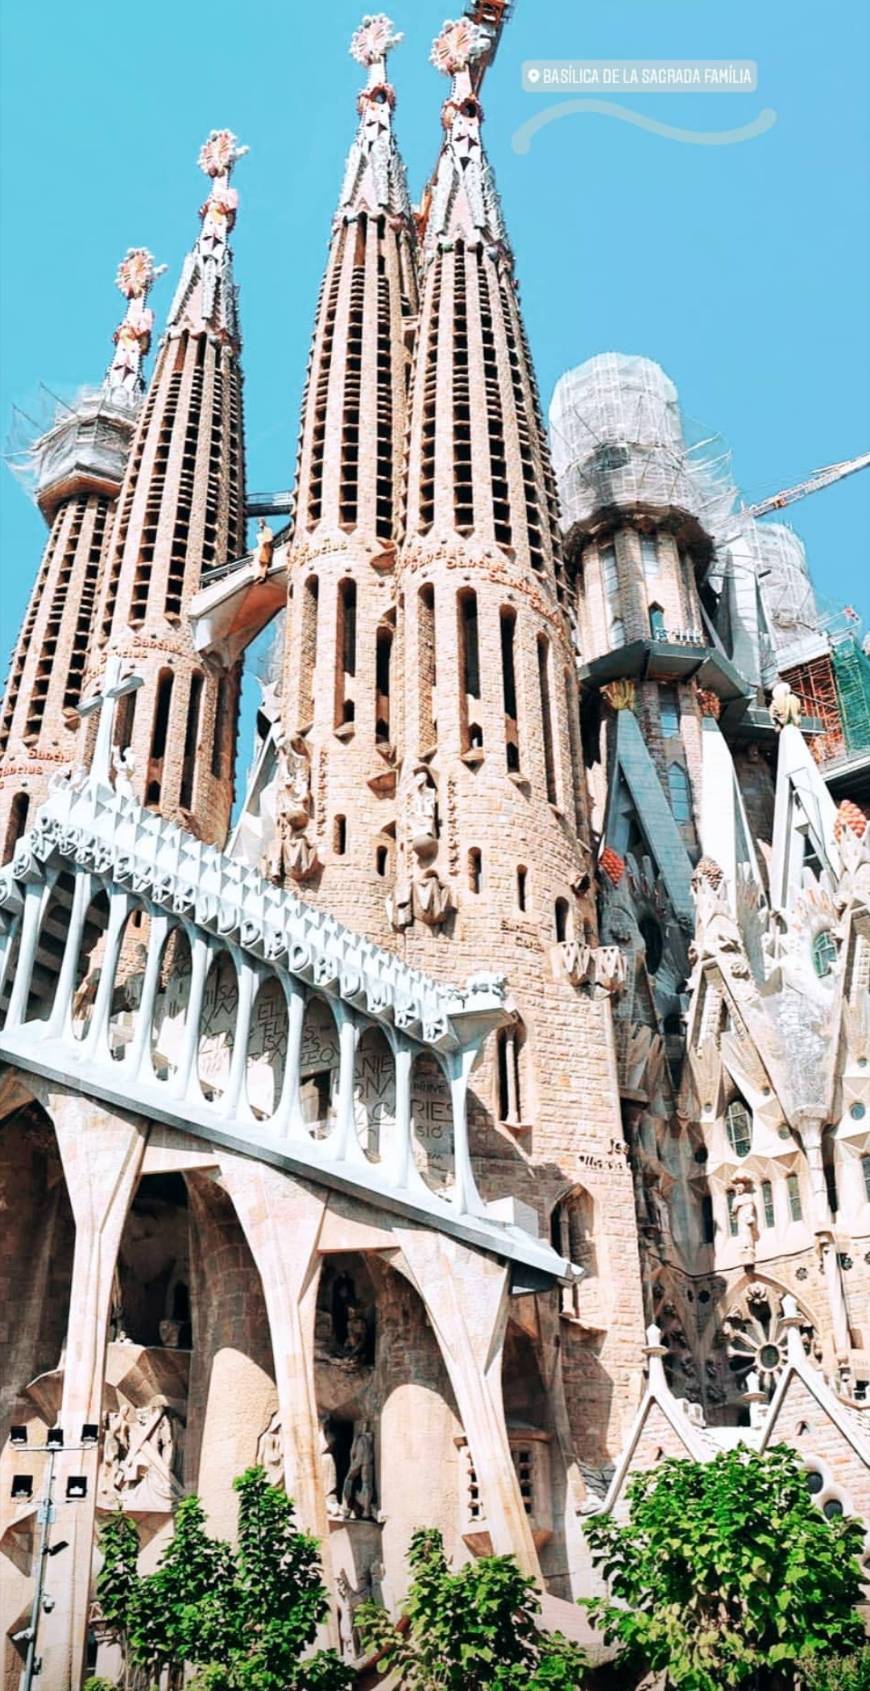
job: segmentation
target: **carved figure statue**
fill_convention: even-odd
[[[266,522],[264,518],[259,518],[253,557],[253,574],[255,579],[264,580],[273,561],[274,539],[273,531]]]
[[[327,1515],[332,1519],[342,1518],[342,1507],[338,1494],[338,1479],[331,1425],[328,1417],[324,1417],[320,1424],[320,1446],[319,1450],[322,1481]]]
[[[781,680],[773,687],[770,708],[770,714],[775,728],[779,731],[789,725],[799,726],[801,718],[801,708],[799,700],[793,693],[789,684]]]
[[[426,765],[419,765],[413,770],[409,805],[410,815],[410,836],[412,849],[420,859],[431,856],[437,848],[438,840],[437,807],[437,792]]]
[[[259,1437],[257,1445],[257,1464],[263,1467],[270,1484],[279,1486],[284,1484],[284,1466],[283,1435],[280,1412],[277,1408],[272,1414],[266,1427]]]
[[[361,1357],[366,1349],[368,1337],[368,1325],[364,1311],[356,1305],[352,1305],[348,1308],[347,1316],[346,1339],[344,1349],[345,1355],[349,1358],[353,1359]]]
[[[275,839],[268,856],[267,872],[272,879],[280,884],[286,877],[300,882],[309,877],[318,865],[317,851],[304,832],[312,815],[310,753],[304,737],[296,736],[287,746],[281,745],[278,755],[278,790]]]
[[[179,1348],[181,1328],[181,1323],[176,1320],[165,1318],[159,1322],[159,1335],[162,1347],[173,1349]]]
[[[413,888],[407,877],[396,880],[393,892],[385,899],[385,907],[388,919],[394,930],[401,931],[413,922]]]
[[[114,778],[114,786],[116,794],[130,799],[134,799],[134,790],[132,782],[132,778],[135,773],[135,754],[130,746],[122,750],[116,746],[112,750],[111,761]]]
[[[350,1463],[342,1490],[342,1511],[345,1518],[372,1518],[375,1498],[374,1491],[374,1443],[368,1420],[362,1420],[356,1425],[350,1455]]]
[[[451,894],[448,887],[441,880],[433,868],[418,876],[414,883],[413,894],[415,915],[428,926],[438,926],[445,920],[452,906]]]
[[[745,1262],[754,1262],[759,1228],[756,1202],[750,1182],[746,1176],[737,1175],[733,1183],[732,1213],[736,1224],[736,1234],[741,1255]]]

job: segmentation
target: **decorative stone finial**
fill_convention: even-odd
[[[212,262],[213,267],[221,266],[225,257],[228,237],[235,224],[238,206],[238,193],[230,184],[230,177],[234,164],[249,151],[248,146],[240,146],[234,133],[230,129],[212,130],[200,150],[197,161],[200,169],[213,181],[210,193],[200,210],[202,225],[198,244],[200,259]],[[203,306],[204,317],[210,314],[213,296],[213,277],[210,277]]]
[[[403,41],[403,33],[395,31],[391,20],[384,13],[365,16],[351,39],[349,51],[357,63],[370,70],[377,67],[383,72],[389,51]]]
[[[473,61],[487,52],[490,42],[488,35],[479,25],[465,18],[456,21],[446,20],[434,42],[430,54],[430,61],[442,74],[453,77],[468,69]]]
[[[106,377],[105,387],[116,396],[124,395],[139,396],[144,387],[141,371],[142,362],[149,349],[153,322],[153,313],[145,302],[154,280],[165,271],[166,265],[156,266],[152,255],[145,247],[128,249],[117,270],[116,285],[128,303],[124,318],[114,332],[115,352]]]
[[[778,732],[789,726],[799,726],[801,719],[801,708],[799,699],[794,694],[788,682],[780,681],[773,687],[770,708],[770,715],[774,726]]]
[[[853,833],[858,839],[862,839],[868,824],[868,819],[861,807],[849,799],[842,801],[838,807],[834,824],[834,838],[838,843],[847,831]]]
[[[200,169],[212,179],[229,178],[234,164],[250,150],[247,146],[240,146],[234,133],[230,129],[212,130],[200,150],[197,160]]]

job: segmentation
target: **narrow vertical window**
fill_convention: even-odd
[[[166,749],[174,680],[174,673],[169,670],[162,670],[159,674],[153,721],[148,777],[145,799],[146,805],[159,804],[162,788],[163,762]]]
[[[314,715],[314,686],[317,648],[319,583],[317,576],[310,576],[305,581],[302,594],[300,642],[300,687],[299,706],[300,720],[303,727],[310,725]]]
[[[798,1176],[792,1173],[787,1176],[787,1186],[790,1214],[791,1220],[798,1221],[802,1219],[802,1207]]]
[[[197,751],[199,739],[200,718],[203,684],[203,675],[198,672],[192,676],[188,705],[181,781],[179,793],[179,804],[188,810],[192,804]]]
[[[383,745],[388,745],[391,738],[391,672],[393,637],[393,630],[388,626],[382,626],[377,629],[376,640],[376,711],[375,734],[376,742]]]
[[[667,776],[670,801],[674,818],[678,825],[689,823],[692,819],[691,794],[687,772],[681,764],[675,762],[668,765]]]
[[[738,1229],[738,1222],[734,1207],[734,1192],[730,1188],[726,1193],[729,1232],[731,1236],[736,1236]]]
[[[480,893],[482,874],[482,859],[480,849],[473,848],[468,851],[467,864],[468,886],[470,891],[475,894]]]
[[[3,853],[3,864],[10,862],[14,855],[16,845],[25,833],[31,796],[25,792],[16,794],[11,804]]]
[[[465,752],[483,747],[483,735],[479,719],[480,695],[480,671],[477,596],[473,590],[467,588],[458,595],[458,630],[461,750]]]
[[[114,743],[122,753],[131,745],[135,715],[136,700],[137,696],[135,692],[130,692],[123,695],[117,702],[116,711]]]
[[[434,587],[430,584],[424,584],[419,590],[417,599],[418,613],[418,642],[417,651],[419,698],[419,748],[422,755],[435,749],[437,741],[436,699],[436,642],[434,596]]]
[[[211,752],[211,772],[214,779],[219,779],[223,773],[224,759],[223,755],[224,737],[224,723],[227,715],[229,699],[228,676],[222,675],[219,681],[216,699]]]
[[[662,686],[659,690],[659,706],[660,726],[663,737],[673,737],[679,734],[680,728],[680,711],[677,690],[671,686]]]
[[[554,910],[554,923],[556,940],[561,943],[571,938],[570,907],[568,901],[564,898],[559,898],[555,901]]]
[[[368,223],[365,213],[360,213],[357,219],[348,315],[340,467],[340,525],[347,530],[356,527],[358,514],[360,421],[365,283],[365,261]]]
[[[333,850],[336,856],[342,856],[346,853],[347,841],[347,824],[345,815],[337,814],[333,820]]]
[[[375,861],[376,874],[381,878],[386,877],[389,866],[389,847],[385,844],[380,844],[376,846]]]
[[[453,256],[453,346],[452,367],[453,389],[453,447],[454,523],[458,534],[470,534],[474,526],[474,513],[469,385],[469,357],[465,262],[465,246],[457,242]]]
[[[713,1244],[715,1237],[715,1221],[712,1197],[708,1194],[703,1194],[701,1198],[701,1225],[702,1239],[705,1244]]]
[[[524,912],[527,907],[528,872],[525,866],[520,865],[517,869],[517,900],[518,908]]]
[[[522,1041],[522,1031],[519,1024],[515,1023],[498,1030],[497,1038],[498,1119],[509,1126],[518,1126],[523,1119],[520,1085],[520,1048]]]
[[[663,608],[655,603],[649,606],[649,619],[651,636],[655,640],[666,640],[666,628]]]
[[[766,1228],[774,1227],[775,1215],[772,1181],[768,1180],[763,1180],[760,1187],[763,1207],[764,1223]]]
[[[507,771],[516,774],[520,769],[515,658],[516,613],[512,608],[503,607],[500,613],[500,622],[505,743]]]
[[[861,1160],[865,1195],[866,1200],[870,1203],[870,1155],[864,1155]]]
[[[338,595],[336,637],[336,683],[335,724],[337,728],[355,721],[354,683],[356,672],[356,621],[357,599],[356,584],[350,579],[339,582]]]
[[[641,535],[640,540],[641,561],[645,577],[648,582],[659,576],[659,563],[657,539],[654,535]]]
[[[545,636],[538,636],[537,647],[542,730],[547,800],[555,806],[558,800],[554,751],[550,675],[550,650],[549,643]]]
[[[624,644],[624,625],[621,613],[619,579],[615,545],[612,540],[599,547],[598,552],[606,626],[609,630],[609,646],[614,647]]]

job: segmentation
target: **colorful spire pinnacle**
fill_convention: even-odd
[[[201,229],[195,247],[186,259],[180,283],[169,316],[170,330],[177,325],[184,312],[190,320],[190,326],[197,330],[207,326],[237,337],[235,298],[228,239],[236,220],[239,194],[229,185],[233,166],[250,149],[239,145],[235,134],[229,129],[211,130],[199,153],[197,163],[212,184],[208,197],[200,208]]]
[[[482,66],[475,73],[474,67],[492,51],[492,38],[481,26],[467,18],[445,22],[431,47],[430,62],[443,74],[452,78],[452,89],[441,110],[445,138],[432,185],[431,211],[426,222],[426,255],[431,256],[433,241],[461,235],[464,240],[479,240],[489,245],[500,245],[507,254],[506,237],[492,173],[484,152],[480,130],[483,112],[477,92],[482,76]]]
[[[391,121],[396,102],[395,90],[387,78],[387,55],[403,38],[385,14],[366,15],[352,37],[349,49],[352,57],[368,70],[367,83],[358,96],[359,129],[349,154],[338,210],[346,217],[357,207],[367,206],[370,211],[388,209],[394,213],[408,215],[410,209],[403,169],[395,147]]]
[[[106,375],[104,386],[109,392],[129,394],[138,397],[145,390],[141,371],[142,362],[149,349],[154,314],[146,304],[147,296],[156,278],[165,271],[166,265],[155,266],[152,254],[144,247],[129,249],[119,265],[116,275],[116,285],[128,302],[125,316],[114,332],[115,353]]]

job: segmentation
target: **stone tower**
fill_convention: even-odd
[[[390,935],[384,909],[394,862],[394,801],[401,704],[396,657],[395,565],[399,526],[411,335],[417,310],[415,234],[403,167],[391,128],[396,95],[386,76],[386,55],[399,38],[382,16],[367,20],[354,35],[351,52],[369,74],[358,101],[359,128],[348,159],[318,305],[302,413],[293,539],[288,552],[289,594],[285,642],[278,834],[268,866],[274,877],[305,883],[304,896],[378,940]]]
[[[73,406],[60,408],[50,429],[31,448],[36,498],[50,533],[12,659],[0,720],[0,863],[10,861],[16,843],[44,799],[51,774],[71,764],[77,756],[79,721],[77,712],[91,650],[95,601],[111,533],[111,525],[144,387],[139,369],[149,343],[153,315],[145,301],[155,274],[151,255],[144,249],[131,249],[119,267],[116,284],[128,302],[125,317],[115,332],[115,354],[100,388],[82,393]]]
[[[405,958],[416,967],[454,980],[477,966],[505,973],[517,1018],[491,1042],[472,1080],[472,1148],[481,1188],[490,1199],[519,1194],[589,1270],[581,1295],[587,1324],[607,1328],[608,1367],[628,1369],[639,1329],[640,1295],[629,1171],[624,1156],[616,1095],[607,962],[596,941],[572,641],[565,603],[552,474],[506,229],[481,135],[480,79],[488,40],[479,26],[464,20],[444,27],[433,48],[433,64],[452,79],[442,116],[444,141],[424,206],[420,318],[412,383],[405,536],[400,558],[400,620],[403,634],[405,699],[396,878],[390,908]],[[578,1421],[602,1417],[578,1345],[581,1311],[577,1300],[577,1329],[566,1326],[561,1352]]]
[[[136,796],[148,807],[184,823],[204,840],[223,842],[231,813],[239,673],[205,669],[198,659],[187,628],[186,610],[206,568],[238,557],[244,547],[244,480],[240,340],[229,236],[236,218],[237,192],[229,185],[233,165],[243,151],[230,131],[213,131],[199,154],[199,165],[210,181],[199,238],[185,261],[130,455],[98,601],[91,680],[99,686],[106,658],[113,657],[144,678],[140,690],[127,696],[115,719],[115,746],[127,759]]]

